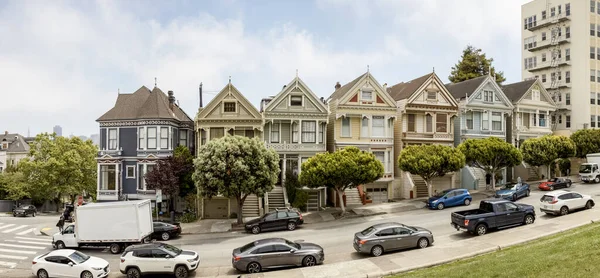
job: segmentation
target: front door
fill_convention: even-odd
[[[393,250],[398,249],[400,245],[400,241],[396,237],[396,233],[395,228],[389,228],[383,230],[376,234],[378,237],[378,243],[376,244],[383,246],[384,250]]]
[[[260,265],[264,268],[271,267],[277,265],[278,258],[278,254],[276,253],[273,245],[268,245],[260,248],[255,251],[255,252],[258,257],[258,261]]]
[[[296,265],[300,264],[300,257],[295,254],[290,252],[292,249],[291,247],[283,244],[276,244],[278,245],[274,245],[275,252],[277,255],[275,259],[278,266],[281,266]]]
[[[570,193],[571,196],[568,202],[569,204],[569,208],[583,208],[585,205],[587,200],[583,199],[583,196],[577,193]]]
[[[153,249],[151,250],[152,258],[152,262],[153,266],[152,267],[153,271],[158,272],[170,272],[174,271],[173,263],[173,259],[171,258],[167,258],[169,254],[162,250],[158,249]]]
[[[521,211],[519,211],[518,206],[513,203],[505,203],[506,210],[507,212],[505,220],[506,220],[506,224],[504,225],[513,225],[518,224],[523,222],[524,218],[524,213]]]
[[[287,227],[288,220],[289,218],[287,212],[283,211],[284,212],[280,211],[281,212],[277,212],[277,223],[275,227],[273,228],[280,229],[286,229]]]
[[[277,228],[278,225],[277,220],[277,214],[276,212],[272,212],[265,215],[261,229],[266,230],[274,229]]]
[[[63,229],[63,241],[66,247],[71,248],[78,247],[77,239],[76,238],[75,229],[74,225],[70,225]]]
[[[410,231],[406,228],[398,227],[399,228],[395,228],[396,239],[398,248],[403,248],[401,249],[415,247],[416,243],[412,236]]]
[[[457,202],[457,198],[456,195],[457,191],[452,191],[448,193],[447,193],[445,197],[447,197],[446,198],[445,202],[446,206],[455,206]]]

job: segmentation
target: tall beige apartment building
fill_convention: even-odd
[[[600,127],[600,1],[594,0],[535,0],[523,5],[521,9],[522,21],[522,78],[526,80],[538,77],[558,105],[558,109],[551,117],[551,125],[555,134],[568,135],[579,129]]]

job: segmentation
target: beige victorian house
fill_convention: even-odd
[[[368,202],[386,202],[394,196],[392,184],[394,177],[394,144],[393,129],[396,116],[396,105],[394,101],[386,91],[369,72],[367,72],[348,83],[342,86],[337,82],[334,93],[329,97],[328,102],[330,113],[327,129],[327,149],[331,152],[349,146],[355,146],[362,150],[372,152],[384,166],[384,176],[374,183],[360,186],[356,189],[346,191],[346,205],[355,205]],[[337,203],[337,195],[331,200]]]
[[[242,95],[238,89],[229,82],[205,107],[201,106],[195,119],[195,125],[198,150],[212,140],[231,135],[236,135],[250,137],[262,137],[263,124],[261,115],[257,109]],[[230,217],[231,213],[237,212],[237,205],[236,200],[218,196],[211,199],[205,198],[201,198],[199,211],[202,218],[221,218],[225,219]],[[262,200],[254,195],[250,195],[245,201],[243,210],[244,217],[259,216],[262,211]]]
[[[285,85],[277,95],[263,99],[260,104],[264,122],[264,129],[263,138],[267,146],[274,149],[279,153],[281,173],[277,186],[265,197],[269,199],[265,202],[269,207],[265,210],[270,210],[288,204],[287,195],[283,186],[287,174],[299,175],[301,168],[301,164],[316,154],[326,152],[326,130],[328,118],[328,110],[323,98],[319,99],[297,75],[289,84]],[[304,188],[310,194],[307,206],[308,211],[315,211],[326,205],[326,192],[325,188],[315,189]]]
[[[397,119],[394,135],[395,148],[394,161],[395,168],[399,167],[397,159],[402,148],[410,145],[433,144],[454,145],[454,119],[458,114],[458,104],[456,100],[448,91],[438,76],[434,73],[430,73],[407,82],[403,82],[387,88],[388,93],[397,102]],[[428,196],[428,188],[420,177],[398,169],[395,174],[395,198],[411,198]],[[443,177],[433,180],[433,192],[455,187],[458,182],[459,175],[455,173],[449,173]]]

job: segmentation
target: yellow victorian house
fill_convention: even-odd
[[[353,189],[345,191],[346,205],[357,205],[369,202],[386,202],[394,197],[392,183],[394,176],[393,158],[394,152],[394,144],[393,129],[396,116],[396,106],[395,102],[386,91],[368,71],[350,82],[342,86],[339,82],[335,85],[335,90],[327,101],[330,110],[329,121],[327,128],[327,149],[331,152],[349,146],[355,146],[362,150],[372,152],[384,166],[384,176],[372,184],[361,185],[358,189]],[[334,198],[338,198],[336,194],[328,194]],[[337,206],[339,200],[333,200]]]

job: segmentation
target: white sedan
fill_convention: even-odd
[[[582,209],[591,209],[595,204],[595,203],[591,196],[581,194],[576,192],[563,190],[556,190],[558,191],[547,192],[540,200],[540,210],[548,214],[565,215],[575,210]]]
[[[89,256],[78,251],[67,249],[60,249],[35,257],[32,262],[32,273],[39,278],[60,277],[97,278],[107,277],[109,274],[109,263],[105,260],[100,258]]]

